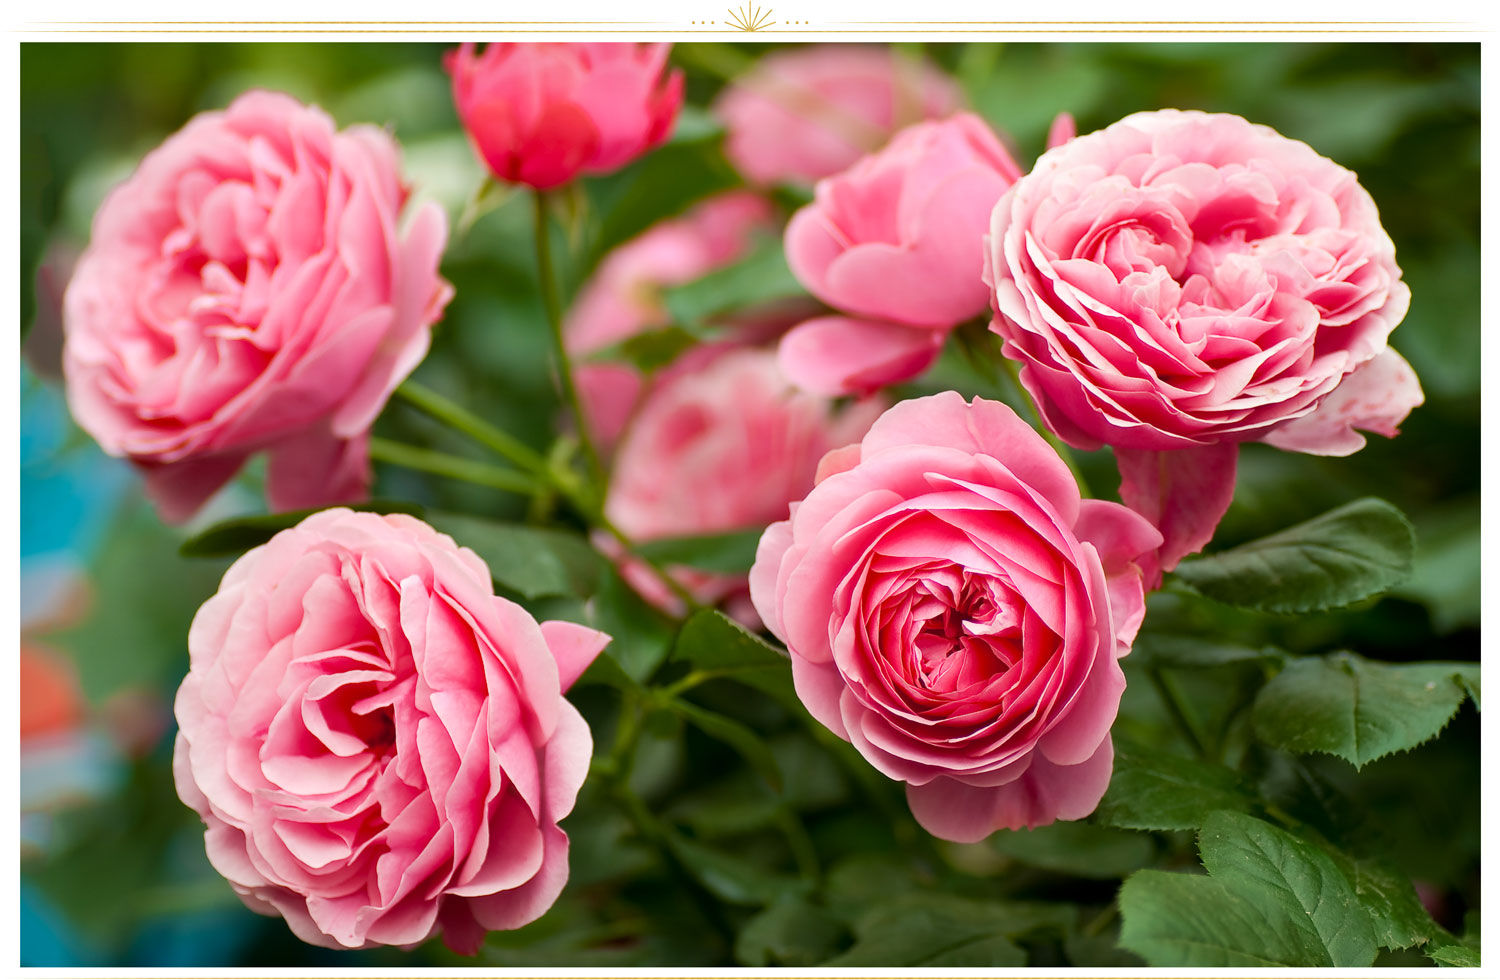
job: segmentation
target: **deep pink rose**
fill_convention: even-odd
[[[266,495],[276,510],[315,506],[363,497],[370,477],[364,440],[390,393],[425,355],[430,329],[452,292],[436,271],[446,237],[446,218],[437,204],[424,205],[400,225],[407,192],[399,176],[397,144],[381,129],[357,126],[339,133],[328,115],[279,93],[247,92],[224,111],[202,113],[145,158],[133,176],[111,192],[95,216],[91,239],[66,292],[64,365],[70,407],[76,420],[110,453],[136,462],[164,520],[184,521],[230,478],[253,452],[269,450]]]
[[[609,174],[668,139],[683,97],[683,73],[665,70],[670,44],[591,42],[557,43],[490,43],[479,53],[473,43],[465,43],[446,57],[458,114],[480,157],[498,179],[545,190],[565,183],[581,174]]]
[[[651,329],[667,326],[672,320],[661,299],[662,289],[687,283],[741,259],[758,236],[773,234],[776,214],[768,201],[753,193],[737,190],[708,199],[681,216],[659,223],[608,253],[579,293],[566,318],[563,331],[570,355],[581,359]],[[582,361],[575,367],[575,379],[595,439],[605,446],[613,446],[637,402],[644,384],[643,375],[630,364]]]
[[[557,822],[570,812],[589,765],[593,745],[588,725],[562,695],[609,640],[604,634],[567,622],[538,623],[518,605],[494,595],[487,565],[472,552],[411,516],[358,513],[340,508],[315,514],[238,559],[194,619],[188,640],[192,666],[177,695],[174,768],[179,795],[205,819],[208,858],[252,910],[281,915],[304,942],[336,947],[418,943],[441,931],[451,949],[473,954],[487,929],[513,929],[540,916],[556,899],[568,876],[568,839]]]
[[[899,403],[876,421],[859,445],[834,453],[822,464],[819,484],[762,538],[750,581],[752,600],[767,625],[789,648],[797,693],[815,718],[854,745],[881,773],[906,782],[912,812],[927,831],[949,840],[974,842],[1001,828],[1029,827],[1090,814],[1109,784],[1113,756],[1109,733],[1126,682],[1117,660],[1127,653],[1144,614],[1142,572],[1135,561],[1161,544],[1150,523],[1120,504],[1081,498],[1074,479],[1055,451],[1004,404],[977,398],[970,405],[952,391]]]
[[[993,212],[986,276],[994,285],[997,316],[992,325],[1053,430],[1076,447],[1116,447],[1126,501],[1161,522],[1167,541],[1161,557],[1165,568],[1206,543],[1232,494],[1237,443],[1254,439],[1296,451],[1342,456],[1364,445],[1354,426],[1388,434],[1423,397],[1414,373],[1386,341],[1407,310],[1409,294],[1372,200],[1353,174],[1294,140],[1235,116],[1165,110],[1137,114],[1046,153]]]
[[[786,257],[791,270],[812,294],[851,317],[823,317],[794,328],[783,345],[783,365],[790,378],[812,390],[837,393],[909,378],[933,361],[949,329],[986,311],[990,291],[983,280],[984,239],[992,207],[1023,172],[984,122],[967,112],[943,121],[919,123],[900,132],[885,149],[818,183],[815,200],[794,214],[785,235]]]
[[[964,104],[956,82],[927,63],[905,60],[883,45],[830,46],[812,45],[804,48],[774,53],[759,60],[753,69],[726,89],[714,108],[728,129],[724,152],[734,166],[755,184],[766,185],[782,182],[809,183],[843,170],[883,144],[895,130],[908,123],[946,116]]]
[[[638,541],[706,535],[761,527],[786,516],[789,504],[812,488],[819,460],[832,449],[859,439],[884,405],[868,400],[838,411],[830,400],[794,390],[779,373],[773,352],[757,349],[729,349],[713,353],[707,362],[665,377],[646,397],[617,452],[605,507],[607,517],[631,539]],[[730,612],[745,623],[759,623],[746,595],[747,583],[744,575],[721,575],[679,567],[671,571],[705,605],[727,601]],[[680,612],[680,602],[643,564],[625,560],[621,573],[647,599],[670,612]],[[619,550],[600,535],[599,546],[619,558]]]

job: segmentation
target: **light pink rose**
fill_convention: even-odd
[[[889,48],[879,45],[815,46],[773,53],[759,60],[753,69],[727,88],[714,107],[728,129],[724,149],[731,163],[752,182],[763,185],[785,182],[809,183],[841,171],[881,146],[895,130],[910,122],[946,116],[963,106],[962,94],[954,81],[927,63],[904,60]]]
[[[1423,397],[1414,373],[1386,341],[1407,310],[1409,295],[1373,201],[1352,173],[1294,140],[1235,116],[1165,110],[1137,114],[1046,153],[993,211],[986,276],[994,286],[997,315],[992,325],[1053,430],[1076,447],[1115,446],[1128,503],[1164,522],[1163,568],[1205,544],[1232,496],[1237,443],[1256,440],[1303,452],[1342,456],[1364,445],[1354,426],[1388,434]]]
[[[683,97],[682,71],[666,71],[670,44],[576,42],[572,43],[491,43],[478,53],[473,43],[465,43],[446,57],[458,114],[479,156],[498,179],[544,189],[567,183],[580,174],[603,174],[616,170],[668,139]]]
[[[568,839],[557,822],[570,812],[589,765],[593,745],[588,725],[562,695],[609,640],[604,634],[567,622],[538,623],[518,605],[494,595],[487,566],[474,553],[410,516],[355,513],[343,508],[316,513],[237,560],[195,618],[188,637],[191,667],[177,695],[174,767],[179,795],[205,820],[208,857],[252,910],[282,915],[301,940],[333,947],[415,944],[441,931],[451,949],[476,952],[485,930],[515,928],[540,916],[555,901],[568,876]]]
[[[681,216],[658,223],[640,235],[611,251],[580,291],[564,322],[564,336],[570,354],[581,359],[652,329],[668,326],[671,318],[662,301],[661,290],[693,281],[743,258],[758,236],[773,234],[776,214],[767,199],[739,190],[708,199]],[[629,364],[581,361],[575,368],[575,379],[594,438],[608,448],[617,439],[638,400],[645,382],[640,372]]]
[[[706,363],[665,377],[645,399],[616,454],[605,507],[606,516],[631,539],[639,541],[707,535],[762,527],[785,516],[789,504],[811,489],[819,460],[832,449],[859,439],[884,406],[871,400],[838,411],[828,399],[796,391],[780,374],[772,351],[745,348],[717,351]],[[721,575],[677,566],[670,571],[705,605],[728,601],[729,611],[743,622],[759,624],[746,595],[747,583],[744,575]],[[668,612],[681,613],[681,603],[646,566],[634,561],[622,561],[622,574],[643,596]],[[620,551],[601,535],[598,546],[620,559]]]
[[[90,243],[65,294],[65,372],[71,413],[107,452],[137,463],[164,520],[187,519],[257,451],[269,450],[266,495],[275,509],[308,507],[363,497],[370,478],[364,440],[388,396],[425,355],[432,326],[452,292],[436,272],[446,237],[446,218],[435,203],[421,207],[399,228],[407,192],[400,178],[396,143],[381,129],[357,126],[339,133],[326,113],[277,93],[254,91],[241,96],[225,111],[201,113],[144,159],[133,176],[110,193],[95,217]]]
[[[948,840],[974,842],[1001,828],[1031,827],[1090,814],[1109,784],[1113,756],[1109,733],[1126,682],[1117,660],[1128,652],[1145,611],[1139,557],[1159,547],[1161,537],[1149,523],[1120,504],[1081,498],[1074,479],[1055,451],[1004,404],[977,398],[970,405],[952,391],[899,403],[877,420],[859,445],[830,455],[813,490],[763,536],[750,579],[751,597],[767,626],[788,645],[797,693],[816,719],[853,745],[882,773],[905,782],[912,812],[926,830]]]
[[[789,376],[812,390],[840,393],[859,389],[858,381],[888,383],[916,375],[932,362],[951,328],[986,311],[990,291],[983,280],[984,238],[992,207],[1023,172],[984,122],[966,112],[943,121],[919,123],[900,132],[885,149],[818,183],[815,200],[794,214],[785,235],[786,258],[793,273],[812,294],[851,317],[823,317],[794,328],[783,343],[783,365]]]

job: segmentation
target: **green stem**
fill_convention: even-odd
[[[538,482],[533,476],[513,470],[400,443],[378,437],[371,437],[369,447],[371,459],[403,467],[519,494],[533,494],[538,488]]]
[[[535,243],[540,291],[551,337],[555,369],[565,402],[572,412],[592,484],[598,491],[598,498],[604,497],[604,471],[589,431],[588,420],[583,411],[563,335],[560,301],[552,259],[548,217],[547,196],[538,190],[533,194]]]
[[[1018,368],[1012,360],[998,353],[993,358],[999,362],[1007,378],[1029,411],[1036,429],[1055,450],[1073,475],[1083,496],[1088,498],[1093,496],[1088,485],[1071,452],[1071,448],[1046,425],[1040,412],[1029,392],[1021,382]]]
[[[1206,761],[1215,761],[1190,721],[1176,694],[1165,675],[1158,668],[1148,668],[1147,673],[1154,687],[1177,727],[1199,756]]]
[[[679,582],[656,560],[640,553],[634,542],[611,522],[601,510],[589,515],[590,521],[614,538],[623,548],[644,565],[679,599],[684,603],[688,616],[704,607],[689,590]]]
[[[547,466],[543,456],[520,440],[486,421],[462,406],[432,390],[408,379],[396,389],[395,394],[415,408],[486,446],[521,468],[535,474],[545,474]]]

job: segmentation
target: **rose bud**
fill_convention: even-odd
[[[904,130],[883,150],[817,185],[815,201],[795,213],[785,233],[786,259],[793,273],[814,296],[852,316],[820,318],[794,328],[783,343],[782,362],[788,376],[809,389],[838,394],[858,389],[861,376],[886,384],[913,376],[933,361],[949,329],[987,309],[988,289],[982,278],[985,232],[992,207],[1023,172],[983,121],[967,112],[944,121],[920,123]]]
[[[769,54],[727,88],[714,107],[727,129],[724,150],[731,163],[753,183],[761,185],[789,182],[808,184],[846,169],[868,153],[880,148],[900,126],[923,119],[944,117],[960,108],[964,100],[955,81],[927,63],[905,61],[884,45],[812,46]]]
[[[1238,443],[1257,440],[1292,451],[1345,456],[1365,444],[1356,427],[1394,436],[1397,425],[1423,397],[1413,370],[1386,342],[1407,311],[1410,296],[1372,199],[1351,173],[1297,141],[1233,115],[1165,110],[1137,114],[1049,151],[994,210],[986,266],[997,313],[992,325],[1053,432],[1079,448],[1115,447],[1125,501],[1158,524],[1166,539],[1160,558],[1163,571],[1206,544],[1232,498]]]
[[[786,516],[788,504],[812,488],[819,460],[830,450],[860,438],[884,405],[873,402],[856,403],[838,411],[829,399],[797,391],[779,374],[774,353],[767,350],[723,348],[704,352],[660,380],[647,395],[617,452],[605,507],[606,516],[633,541],[708,535],[761,527]],[[668,571],[703,604],[724,603],[735,618],[755,627],[759,621],[748,599],[746,578],[674,566]],[[681,613],[681,601],[643,564],[625,558],[610,540],[599,534],[597,545],[621,561],[622,576],[647,599],[668,612]]]
[[[314,514],[239,558],[195,617],[188,638],[191,667],[177,694],[174,767],[179,795],[205,820],[208,857],[250,908],[282,917],[303,941],[337,948],[419,944],[440,931],[451,949],[472,955],[488,929],[513,929],[537,918],[554,902],[568,877],[568,838],[557,822],[570,812],[592,756],[590,728],[562,695],[609,640],[603,633],[565,622],[537,623],[521,606],[494,595],[488,568],[474,553],[412,517],[353,512],[340,508]]]
[[[265,494],[274,509],[311,507],[364,497],[371,476],[365,446],[369,429],[390,394],[422,358],[451,289],[437,274],[447,223],[441,207],[428,203],[401,221],[407,191],[399,175],[397,145],[384,131],[367,126],[338,131],[327,114],[278,93],[256,91],[240,96],[227,110],[200,114],[146,157],[132,176],[108,195],[95,217],[90,241],[65,294],[64,367],[72,416],[112,455],[127,457],[141,470],[163,520],[185,521],[257,451],[269,452]]]
[[[1126,682],[1117,660],[1127,653],[1144,614],[1142,571],[1136,561],[1160,545],[1160,536],[1146,520],[1120,504],[1081,498],[1075,480],[1054,449],[1002,403],[977,398],[970,404],[952,391],[899,403],[878,419],[859,444],[830,454],[821,464],[817,486],[762,537],[750,580],[751,598],[768,628],[789,646],[796,692],[816,720],[853,744],[876,769],[907,784],[907,798],[919,823],[936,836],[963,843],[982,839],[992,832],[1085,817],[1096,807],[1110,780],[1113,754],[1110,732]]]
[[[473,43],[465,43],[446,58],[458,115],[479,156],[498,179],[543,190],[567,183],[580,174],[604,174],[618,169],[667,139],[683,99],[682,72],[665,70],[670,44],[580,43],[492,43],[477,53]]]

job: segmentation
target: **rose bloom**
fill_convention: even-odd
[[[339,132],[326,114],[281,94],[257,91],[240,96],[226,111],[201,113],[144,159],[132,177],[111,192],[95,216],[90,242],[66,292],[64,366],[71,413],[109,454],[128,457],[140,470],[164,520],[176,522],[189,517],[257,451],[269,451],[266,492],[273,509],[292,509],[360,498],[368,486],[367,432],[391,392],[426,354],[430,331],[452,291],[436,272],[447,233],[442,208],[425,204],[400,225],[407,192],[400,179],[397,146],[383,130],[360,126]]]
[[[458,115],[479,156],[498,179],[544,190],[566,183],[580,174],[604,174],[618,169],[668,139],[682,101],[683,73],[665,70],[670,44],[576,42],[572,43],[491,43],[478,53],[473,43],[465,43],[446,57]]]
[[[816,719],[855,746],[876,769],[905,783],[916,820],[937,837],[971,843],[995,831],[1083,817],[1094,809],[1110,781],[1113,753],[1109,732],[1126,682],[1117,661],[1127,653],[1144,613],[1142,572],[1136,560],[1161,544],[1149,522],[1119,504],[1084,498],[1058,454],[1005,404],[977,398],[970,404],[952,391],[899,403],[875,422],[860,444],[832,453],[820,466],[818,485],[762,537],[750,580],[752,601],[769,628],[789,646],[796,691]]]
[[[569,352],[576,360],[575,379],[594,438],[606,447],[613,445],[638,401],[645,382],[640,371],[628,363],[581,360],[648,330],[664,327],[672,320],[661,300],[662,289],[687,283],[743,258],[757,237],[774,233],[775,211],[767,200],[751,192],[733,191],[706,200],[683,215],[659,223],[608,253],[580,292],[565,318],[564,335]],[[761,314],[735,324],[740,335],[784,327],[774,313],[769,319]]]
[[[731,163],[752,182],[763,185],[785,182],[810,183],[848,168],[867,153],[876,150],[901,126],[921,119],[944,117],[961,107],[963,100],[957,83],[928,63],[906,61],[882,45],[812,46],[769,54],[727,88],[714,107],[727,129],[724,151]]]
[[[869,400],[839,410],[827,399],[795,390],[779,372],[773,352],[750,348],[724,348],[696,353],[695,363],[664,378],[645,399],[616,454],[605,506],[606,516],[635,542],[708,535],[761,527],[785,517],[789,503],[801,497],[812,487],[818,463],[828,451],[860,438],[884,405]],[[753,627],[760,623],[748,599],[746,577],[675,567],[669,571],[704,604],[726,602],[731,615]],[[644,564],[626,559],[610,539],[598,534],[598,547],[620,560],[623,577],[647,599],[668,612],[681,613],[681,603]]]
[[[194,619],[188,638],[192,666],[177,695],[174,768],[179,795],[205,820],[208,857],[252,910],[283,916],[299,939],[336,948],[420,943],[441,930],[450,948],[473,954],[487,929],[512,929],[539,917],[555,900],[568,876],[568,837],[557,824],[570,811],[589,765],[593,745],[587,724],[562,695],[609,640],[604,634],[567,622],[538,623],[521,607],[493,593],[489,571],[477,555],[412,517],[353,512],[341,508],[316,513],[236,561]]]
[[[1023,172],[986,124],[975,115],[964,113],[940,122],[919,123],[900,132],[885,149],[818,183],[815,200],[794,214],[785,235],[786,257],[792,272],[813,295],[853,317],[821,317],[793,329],[783,345],[783,368],[793,380],[810,390],[836,394],[903,380],[918,373],[934,360],[949,329],[987,310],[989,290],[983,279],[984,239],[992,207]]]
[[[1344,456],[1365,444],[1355,426],[1388,435],[1423,397],[1414,373],[1386,341],[1407,310],[1410,297],[1372,199],[1351,173],[1299,142],[1235,116],[1167,110],[1137,114],[1046,153],[993,212],[987,266],[998,313],[992,324],[1053,431],[1078,448],[1116,447],[1127,501],[1162,524],[1168,542],[1163,567],[1206,543],[1232,494],[1237,443],[1257,439],[1288,450]]]

